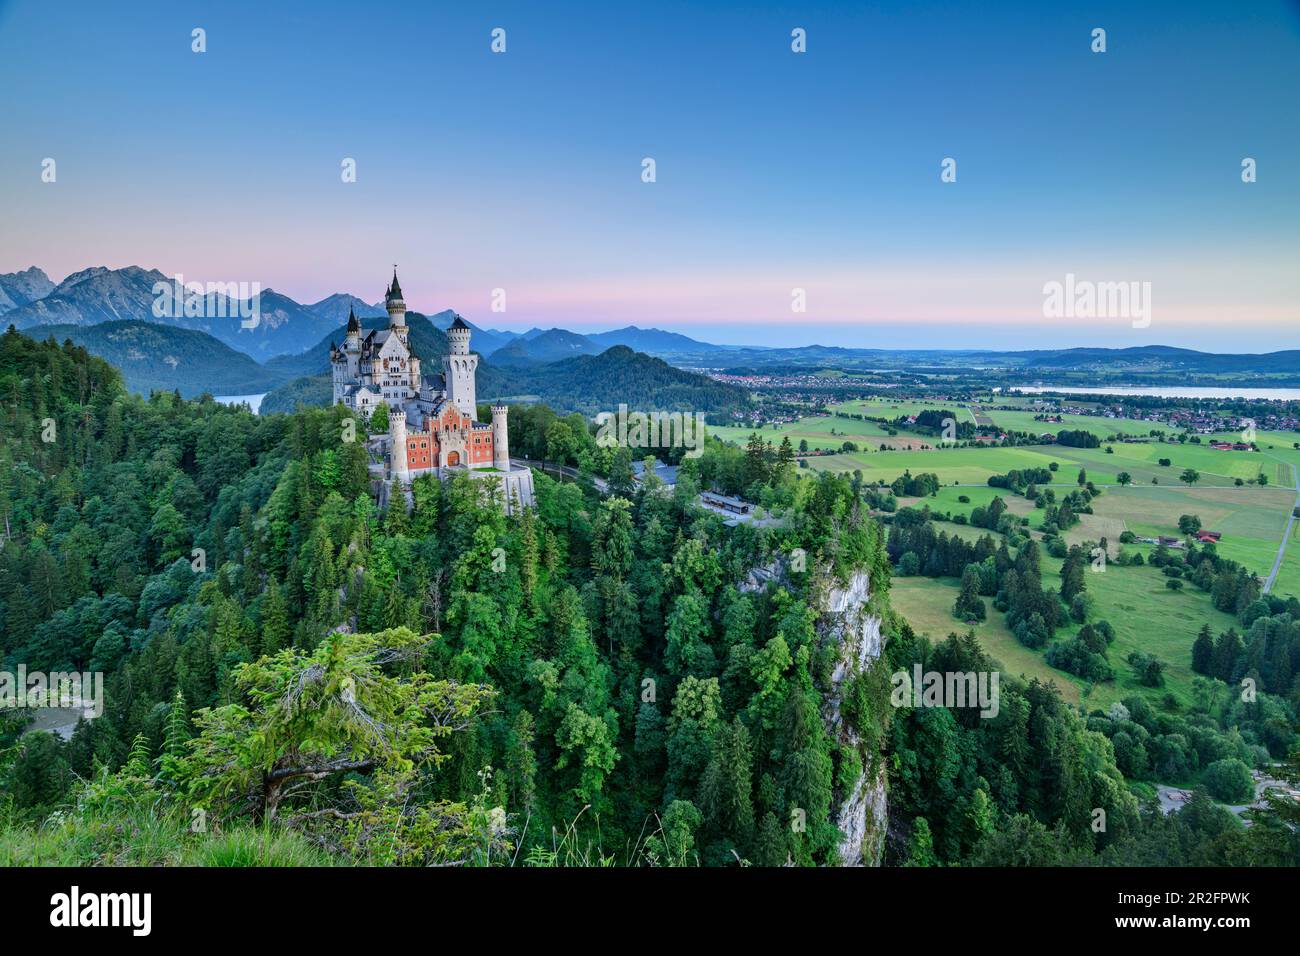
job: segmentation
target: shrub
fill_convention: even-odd
[[[1247,765],[1237,758],[1226,758],[1212,762],[1205,770],[1202,780],[1208,792],[1216,799],[1226,803],[1237,804],[1248,803],[1254,796],[1254,783]]]

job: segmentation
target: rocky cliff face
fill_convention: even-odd
[[[887,823],[887,800],[885,766],[880,754],[863,752],[862,742],[855,730],[845,723],[841,714],[844,682],[864,670],[880,657],[883,643],[880,617],[869,610],[870,580],[867,571],[855,571],[844,585],[832,580],[820,597],[821,616],[818,625],[822,640],[833,642],[840,649],[826,694],[823,713],[830,733],[842,746],[856,749],[860,755],[863,769],[849,791],[836,796],[842,801],[837,814],[837,824],[844,836],[839,848],[841,864],[846,866],[879,865]]]

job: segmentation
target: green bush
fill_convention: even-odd
[[[1250,802],[1254,795],[1254,783],[1249,769],[1243,761],[1235,758],[1226,758],[1212,762],[1205,770],[1202,780],[1209,794],[1221,802],[1232,804],[1242,804]]]

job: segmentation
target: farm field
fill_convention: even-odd
[[[874,398],[865,400],[848,402],[832,407],[833,411],[892,419],[902,416],[915,416],[926,410],[946,409],[953,412],[958,422],[964,421],[974,423],[975,419],[971,412],[963,404],[915,399],[905,399]]]
[[[1134,484],[1178,485],[1183,468],[1194,468],[1200,475],[1198,486],[1232,487],[1238,478],[1245,482],[1263,473],[1270,485],[1290,485],[1290,468],[1283,462],[1262,453],[1217,451],[1203,445],[1161,442],[1117,443],[1094,450],[1052,445],[934,448],[919,448],[934,441],[923,437],[890,437],[876,424],[827,416],[782,426],[769,426],[757,432],[775,444],[788,435],[796,446],[805,438],[811,448],[838,449],[846,439],[874,449],[882,443],[897,446],[905,442],[913,446],[905,450],[865,451],[829,455],[809,460],[810,468],[835,472],[861,470],[866,481],[890,482],[906,469],[914,472],[935,472],[944,484],[985,484],[990,475],[1059,463],[1059,481],[1071,482],[1082,467],[1096,484],[1116,484],[1119,473],[1127,472]],[[711,433],[737,444],[744,445],[754,429],[731,426],[710,426]],[[1159,465],[1160,459],[1169,459],[1170,465]]]
[[[971,627],[953,617],[951,610],[959,592],[959,581],[954,578],[933,579],[919,576],[893,578],[889,596],[892,607],[907,620],[916,633],[924,634],[936,643],[945,640],[950,633],[963,633],[973,628],[981,644],[1009,673],[1056,683],[1064,699],[1073,704],[1080,703],[1080,688],[1070,676],[1048,666],[1041,654],[1021,645],[1006,626],[1004,615],[990,609],[989,620]]]
[[[1214,450],[1206,436],[1201,443],[1162,442],[1116,443],[1092,450],[1055,445],[915,449],[831,454],[808,460],[810,469],[844,473],[860,468],[865,481],[888,484],[904,472],[935,472],[943,485],[938,495],[925,501],[901,500],[899,506],[927,504],[936,511],[968,514],[1000,494],[1015,515],[1032,515],[1035,509],[1019,495],[987,486],[988,477],[1014,470],[1059,465],[1052,485],[1061,493],[1075,486],[1080,469],[1106,492],[1093,502],[1094,515],[1080,515],[1080,523],[1065,534],[1070,544],[1107,537],[1114,554],[1121,531],[1128,530],[1139,536],[1177,535],[1180,515],[1198,514],[1204,528],[1224,533],[1218,551],[1265,577],[1270,572],[1297,497],[1290,465],[1300,466],[1300,433],[1259,433],[1260,452]],[[873,423],[823,416],[788,426],[764,429],[768,441],[789,434],[793,443],[806,438],[811,447],[836,448],[846,439],[861,443],[898,442]],[[1274,587],[1277,594],[1300,594],[1300,525],[1298,521]],[[749,436],[748,428],[714,428],[715,434],[743,444]],[[916,413],[924,403],[897,402],[887,411]],[[1201,477],[1193,486],[1179,481],[1184,468],[1194,468]],[[840,407],[874,407],[879,414],[883,399]],[[1117,485],[1120,473],[1128,473],[1131,485]],[[1263,476],[1267,485],[1250,484]]]
[[[1112,557],[1118,550],[1120,534],[1127,529],[1140,537],[1181,536],[1177,525],[1182,514],[1197,514],[1204,528],[1224,534],[1217,551],[1226,557],[1238,561],[1265,578],[1271,569],[1296,496],[1293,490],[1275,487],[1189,487],[1183,486],[1136,486],[1107,488],[1093,503],[1094,515],[1081,514],[1079,523],[1064,534],[1069,545],[1107,538]],[[973,486],[943,486],[935,497],[898,499],[899,506],[930,507],[932,511],[969,515],[977,507],[987,507],[994,497],[1001,496],[1013,516],[1029,515],[1033,529],[1041,522],[1041,514],[1027,499],[1003,489]],[[1300,528],[1297,522],[1277,586],[1279,593],[1300,593],[1300,546],[1294,544]],[[960,525],[943,525],[946,529],[967,530]],[[960,495],[971,499],[960,503]]]
[[[1057,458],[1044,453],[1041,446],[1019,447],[982,447],[839,454],[810,460],[810,468],[839,472],[861,469],[866,482],[878,481],[888,484],[908,469],[913,473],[935,472],[943,484],[977,485],[986,486],[988,477],[1015,469],[1046,466]]]
[[[890,437],[884,429],[875,423],[827,416],[805,417],[795,424],[768,424],[761,428],[746,426],[708,426],[708,433],[726,441],[743,446],[747,444],[752,433],[757,435],[777,446],[787,436],[797,451],[801,441],[806,440],[810,449],[834,450],[840,448],[846,440],[861,446],[877,447],[883,442],[897,445],[904,441],[902,436]],[[917,446],[930,442],[913,435],[911,441]]]
[[[1286,554],[1271,593],[1283,598],[1290,596],[1300,598],[1300,520],[1298,520],[1292,531],[1289,541]]]
[[[1280,597],[1293,596],[1300,597],[1300,519],[1297,519],[1292,528],[1283,562],[1280,568],[1272,592]],[[1294,475],[1289,466],[1293,464],[1300,468],[1300,450],[1292,446],[1300,440],[1300,433],[1261,433],[1258,437],[1259,446],[1265,449],[1265,453],[1280,460],[1280,464],[1285,463],[1288,474],[1287,482],[1279,482],[1279,487],[1294,481]],[[1292,496],[1292,508],[1297,506],[1294,496],[1298,493],[1293,488],[1287,492]]]
[[[1035,510],[1033,503],[1019,495],[1009,494],[1006,489],[993,488],[988,486],[943,486],[936,495],[923,498],[897,498],[898,507],[929,507],[933,511],[969,515],[976,507],[987,507],[995,497],[1002,497],[1010,513],[1017,515],[1031,515]],[[961,497],[969,498],[968,502],[959,501]]]
[[[1021,645],[1005,624],[1005,615],[994,610],[988,598],[989,619],[973,628],[983,647],[1011,673],[1055,681],[1067,701],[1083,704],[1087,709],[1102,708],[1137,692],[1157,704],[1169,693],[1186,706],[1192,699],[1191,647],[1202,625],[1208,623],[1215,635],[1238,625],[1234,617],[1215,610],[1208,595],[1191,586],[1175,593],[1165,588],[1165,578],[1156,568],[1109,565],[1105,571],[1086,576],[1087,590],[1095,602],[1092,620],[1109,620],[1117,635],[1107,654],[1117,677],[1112,681],[1092,685],[1046,664],[1043,650],[1032,650]],[[971,627],[953,617],[951,611],[960,587],[956,578],[933,579],[918,577],[895,577],[891,584],[891,604],[919,632],[941,641],[951,632],[964,632]],[[1136,649],[1155,655],[1165,662],[1165,686],[1151,689],[1140,685],[1125,658]],[[1042,564],[1044,586],[1058,587],[1061,561],[1044,555]],[[939,529],[965,537],[983,534],[981,530],[940,523]],[[1069,640],[1082,626],[1073,623],[1058,630],[1055,640]]]
[[[1183,514],[1198,514],[1205,529],[1222,532],[1224,536],[1216,549],[1225,557],[1238,561],[1261,575],[1267,575],[1272,565],[1286,525],[1294,493],[1286,489],[1273,487],[1205,488],[1135,486],[1124,489],[1110,489],[1093,501],[1094,517],[1107,519],[1140,536],[1178,535],[1178,519]],[[1071,529],[1066,541],[1076,542],[1078,529]]]
[[[985,407],[983,411],[999,428],[1010,431],[1018,431],[1034,434],[1052,433],[1056,434],[1063,430],[1086,430],[1103,439],[1116,435],[1145,436],[1154,430],[1166,433],[1174,433],[1174,429],[1160,423],[1082,415],[1063,414],[1061,423],[1035,421],[1035,411],[1010,411]]]
[[[1087,707],[1105,707],[1137,691],[1157,702],[1170,692],[1185,706],[1192,701],[1191,647],[1201,627],[1208,622],[1214,635],[1240,625],[1233,616],[1214,609],[1209,595],[1190,585],[1179,591],[1167,590],[1163,573],[1153,567],[1122,567],[1111,564],[1105,571],[1086,575],[1087,591],[1095,600],[1093,619],[1109,620],[1117,635],[1107,654],[1117,676],[1114,681],[1094,685],[1086,700]],[[1150,653],[1165,661],[1165,686],[1158,688],[1141,687],[1125,658],[1136,649]],[[1045,556],[1042,563],[1044,586],[1059,586],[1061,561]],[[1082,625],[1072,625],[1057,631],[1057,641],[1074,637]]]
[[[1100,484],[1116,483],[1119,472],[1127,472],[1135,484],[1152,484],[1153,477],[1161,485],[1181,486],[1179,477],[1185,468],[1195,469],[1201,475],[1197,486],[1233,486],[1237,478],[1247,481],[1263,472],[1270,483],[1275,483],[1278,475],[1277,462],[1253,452],[1216,451],[1204,445],[1152,442],[1141,443],[1114,443],[1112,453],[1107,453],[1106,446],[1095,449],[1071,448],[1057,445],[1037,446],[1060,461],[1063,473],[1071,463],[1076,473],[1079,466],[1086,468],[1091,479]],[[1159,465],[1161,459],[1169,459],[1170,465]]]

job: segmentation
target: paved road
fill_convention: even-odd
[[[1296,522],[1295,509],[1300,507],[1300,475],[1295,464],[1291,464],[1293,480],[1293,486],[1297,493],[1297,500],[1287,524],[1273,567],[1262,589],[1263,593],[1270,592],[1281,567],[1287,546]]]
[[[580,477],[580,471],[570,466],[563,466],[547,461],[543,467],[543,462],[522,458],[511,457],[511,463],[518,467],[525,467],[536,468],[545,472],[558,473],[576,480]],[[608,482],[604,479],[592,475],[593,484],[600,493],[608,494]]]

